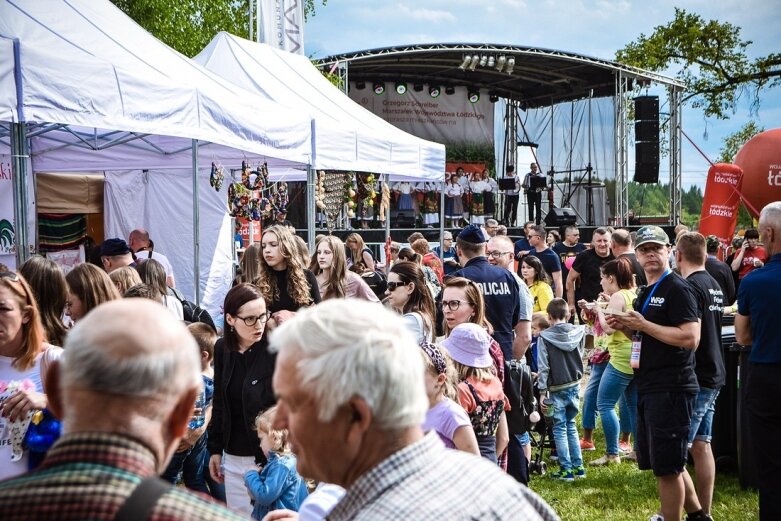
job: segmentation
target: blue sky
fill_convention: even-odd
[[[729,22],[742,28],[742,38],[755,42],[749,48],[749,55],[753,57],[781,51],[781,7],[776,0],[658,0],[651,5],[646,1],[612,0],[543,0],[539,1],[509,0],[329,0],[326,6],[318,5],[317,14],[308,21],[305,30],[305,52],[318,58],[337,53],[404,44],[456,42],[510,44],[541,47],[568,51],[612,60],[616,51],[642,33],[650,34],[655,26],[664,24],[673,18],[676,6],[710,19]],[[737,130],[751,118],[766,129],[781,127],[781,86],[761,93],[762,104],[757,114],[750,115],[748,98],[742,100],[738,110],[729,120],[704,119],[701,111],[686,109],[683,118],[683,129],[711,159],[716,159],[723,137]],[[709,165],[688,142],[683,142],[683,187],[703,183]]]

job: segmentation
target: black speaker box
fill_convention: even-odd
[[[634,181],[638,183],[658,183],[659,179],[659,164],[658,161],[654,163],[641,163],[637,162],[635,165],[635,170]]]
[[[415,228],[415,218],[413,210],[405,210],[391,209],[390,216],[391,222],[395,227],[400,228]]]
[[[658,165],[659,161],[659,142],[635,142],[635,150],[636,154],[635,159],[636,163],[654,164],[654,163]]]
[[[557,227],[575,224],[577,219],[576,213],[570,208],[552,208],[545,217],[544,221],[547,227]]]
[[[659,142],[659,120],[639,120],[635,122],[635,141],[650,141]]]
[[[634,98],[635,106],[635,120],[659,120],[659,96],[641,96]]]

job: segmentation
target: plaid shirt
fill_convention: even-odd
[[[0,483],[0,517],[5,521],[66,520],[113,520],[115,513],[143,479],[156,474],[156,459],[152,452],[143,445],[125,436],[105,433],[77,433],[63,436],[52,448],[39,468],[29,473]],[[158,500],[149,519],[153,521],[198,520],[239,520],[243,518],[201,496],[173,487]]]
[[[446,449],[435,433],[429,433],[421,440],[397,452],[357,479],[327,517],[328,521],[357,520],[402,519],[406,521],[439,519],[454,520],[507,520],[558,521],[559,517],[541,498],[484,459],[458,451]]]

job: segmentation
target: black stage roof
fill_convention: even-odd
[[[614,96],[616,91],[616,75],[620,72],[632,82],[654,83],[681,86],[676,80],[654,73],[626,66],[616,62],[560,51],[531,47],[485,44],[463,44],[436,44],[401,46],[361,51],[330,56],[318,61],[319,66],[331,67],[336,63],[347,64],[347,76],[350,82],[363,82],[371,86],[375,82],[404,82],[412,89],[414,85],[459,86],[486,91],[490,94],[520,102],[522,108],[542,107],[557,103],[585,98]],[[510,75],[507,71],[511,58],[514,63]]]

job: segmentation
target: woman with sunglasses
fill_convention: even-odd
[[[227,293],[224,303],[224,322],[226,326],[224,336],[216,342],[214,350],[214,392],[212,418],[208,429],[209,471],[213,480],[225,484],[227,504],[232,509],[250,516],[253,509],[243,481],[244,472],[257,469],[257,462],[265,462],[254,427],[254,420],[259,413],[274,405],[275,401],[271,383],[276,357],[268,352],[264,331],[269,315],[263,295],[256,286],[244,282],[235,286]]]
[[[22,276],[12,272],[0,272],[0,382],[2,403],[0,427],[0,481],[28,472],[30,452],[21,443],[27,428],[14,422],[25,420],[29,411],[46,409],[48,403],[45,393],[45,373],[51,361],[59,357],[62,350],[45,342],[45,335],[33,292]],[[15,462],[12,455],[20,456]]]
[[[310,269],[315,275],[318,283],[320,293],[323,300],[334,298],[357,298],[379,303],[379,299],[361,276],[347,269],[344,243],[337,237],[332,235],[321,238],[316,244],[316,249],[311,258]]]
[[[319,303],[321,299],[317,280],[312,272],[308,270],[299,252],[295,236],[289,227],[274,225],[264,230],[261,240],[262,257],[260,259],[260,275],[254,282],[264,296],[271,318],[268,325],[270,330],[293,317],[298,309]]]
[[[393,309],[402,314],[408,329],[413,335],[417,342],[432,342],[434,335],[435,308],[433,298],[430,291],[426,286],[422,269],[417,263],[406,261],[401,261],[393,265],[388,276],[386,295],[388,296],[387,301]]]
[[[526,255],[523,259],[521,265],[521,275],[525,283],[526,283],[533,298],[533,313],[538,312],[547,312],[547,306],[553,298],[553,291],[547,274],[541,262],[537,257],[530,255]]]

